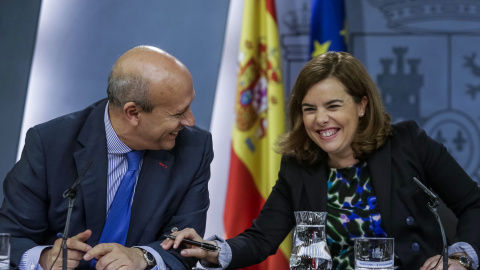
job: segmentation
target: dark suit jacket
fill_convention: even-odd
[[[468,242],[480,255],[480,192],[477,186],[449,154],[444,147],[431,139],[413,122],[405,122],[394,126],[393,136],[367,160],[384,227],[389,237],[395,237],[395,252],[401,261],[405,269],[419,269],[427,258],[441,253],[443,244],[439,226],[434,216],[427,207],[430,197],[411,180],[415,176],[436,192],[459,219],[455,241]],[[261,262],[268,256],[275,253],[279,245],[295,225],[293,211],[327,211],[327,184],[329,167],[323,163],[312,166],[299,164],[293,157],[283,157],[278,179],[260,214],[251,227],[237,237],[227,240],[232,249],[233,257],[228,269],[234,269]]]
[[[5,197],[0,213],[0,232],[9,232],[12,236],[11,263],[17,267],[23,253],[34,246],[41,245],[51,245],[57,238],[56,234],[64,230],[68,205],[68,200],[61,196],[82,172],[90,161],[92,164],[81,181],[70,224],[69,237],[88,229],[94,231],[87,243],[92,246],[97,245],[105,223],[106,211],[107,177],[107,153],[104,114],[106,100],[102,100],[81,111],[64,116],[34,127],[28,131],[21,158],[4,180]],[[132,205],[130,226],[125,246],[148,245],[155,249],[172,269],[189,269],[196,264],[195,260],[182,257],[175,251],[164,251],[159,244],[163,238],[162,234],[169,233],[173,226],[180,228],[191,227],[201,234],[205,233],[206,213],[209,206],[208,181],[210,176],[210,164],[213,158],[211,134],[196,128],[186,128],[177,135],[175,148],[168,151],[145,151],[142,168],[138,180]],[[78,269],[88,269],[88,262],[83,261]]]

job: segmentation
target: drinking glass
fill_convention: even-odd
[[[8,270],[10,269],[9,264],[10,266],[10,234],[6,233],[0,233],[0,270]]]
[[[324,270],[330,270],[332,267],[332,259],[327,244],[325,229],[325,225],[327,213],[323,212],[298,211],[294,212],[296,221],[296,225],[293,232],[293,239],[292,250],[290,260],[290,270],[315,270],[319,269]]]
[[[367,238],[356,238],[355,241],[354,251],[355,253],[355,270],[368,270],[372,269],[393,270],[394,268],[394,238],[365,237]]]

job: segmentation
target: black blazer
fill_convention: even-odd
[[[11,263],[17,267],[23,253],[34,246],[43,245],[51,245],[57,238],[56,234],[64,230],[68,204],[68,200],[62,197],[63,192],[68,188],[91,160],[92,164],[81,181],[80,186],[74,206],[70,225],[69,236],[75,235],[88,228],[93,232],[87,243],[93,247],[97,244],[103,229],[106,217],[107,174],[108,166],[104,115],[106,100],[102,100],[81,111],[55,119],[32,128],[28,131],[22,157],[9,173],[4,181],[5,198],[0,213],[0,232],[8,232],[12,234],[11,249]],[[205,229],[206,213],[209,206],[208,181],[210,176],[210,164],[213,158],[211,134],[196,128],[186,128],[178,134],[175,147],[168,151],[146,151],[136,188],[132,205],[130,225],[125,247],[147,245],[155,249],[172,269],[189,269],[197,263],[195,259],[181,257],[177,251],[164,251],[159,244],[163,238],[163,234],[170,233],[171,228],[175,226],[179,228],[192,227],[203,235]],[[78,269],[88,269],[89,262],[82,261]]]
[[[419,269],[428,258],[441,253],[443,245],[440,229],[434,216],[427,207],[430,197],[411,180],[414,176],[421,180],[425,185],[432,188],[453,211],[459,219],[455,242],[468,242],[480,255],[480,192],[478,187],[452,157],[443,146],[433,140],[412,121],[393,125],[393,136],[367,160],[375,193],[382,218],[383,226],[389,237],[395,237],[395,252],[406,269]],[[327,211],[327,184],[329,167],[323,163],[312,166],[300,164],[295,158],[284,156],[282,161],[278,180],[259,215],[251,227],[241,234],[227,241],[231,248],[233,257],[228,269],[235,269],[258,263],[275,253],[280,244],[295,225],[293,211]]]

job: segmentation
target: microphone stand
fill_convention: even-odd
[[[69,190],[67,194],[66,195],[69,199],[69,203],[67,215],[66,222],[62,238],[62,270],[67,270],[67,264],[68,260],[67,251],[67,243],[69,226],[73,207],[76,196],[76,191]]]
[[[70,224],[70,221],[74,203],[77,193],[78,187],[82,178],[83,178],[89,168],[93,162],[91,160],[77,178],[71,188],[67,189],[63,194],[63,198],[69,198],[69,203],[65,226],[62,238],[62,270],[67,270],[67,265],[68,259],[67,252],[67,246],[68,232]]]
[[[444,230],[443,225],[437,211],[437,206],[439,205],[439,201],[437,196],[424,185],[415,177],[413,177],[414,182],[422,188],[427,194],[430,198],[430,201],[427,205],[429,209],[434,215],[438,223],[441,230],[442,239],[443,243],[443,252],[442,256],[443,262],[443,269],[448,269],[448,247]]]

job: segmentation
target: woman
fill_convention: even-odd
[[[441,232],[434,216],[427,207],[429,197],[413,182],[413,177],[420,179],[425,185],[434,190],[459,218],[456,237],[457,242],[450,247],[449,254],[464,255],[467,264],[473,261],[473,267],[478,267],[478,257],[480,246],[480,193],[477,186],[449,154],[443,146],[433,140],[412,121],[391,125],[389,115],[385,112],[376,86],[361,63],[347,52],[330,52],[312,59],[301,71],[293,88],[289,108],[290,130],[279,142],[279,149],[283,156],[278,179],[260,214],[249,229],[233,238],[226,240],[225,249],[232,252],[223,263],[225,256],[192,247],[183,250],[181,255],[198,257],[216,264],[228,265],[228,269],[236,269],[259,263],[275,252],[280,244],[295,225],[293,211],[327,211],[327,233],[328,243],[333,259],[333,269],[354,269],[353,237],[395,237],[395,256],[403,269],[431,269],[439,261],[442,245]],[[162,245],[166,250],[171,247],[178,248],[181,239],[186,238],[203,241],[191,228],[178,232],[176,241],[166,239]],[[466,269],[456,260],[451,259],[449,269]],[[441,262],[437,269],[442,269]]]

